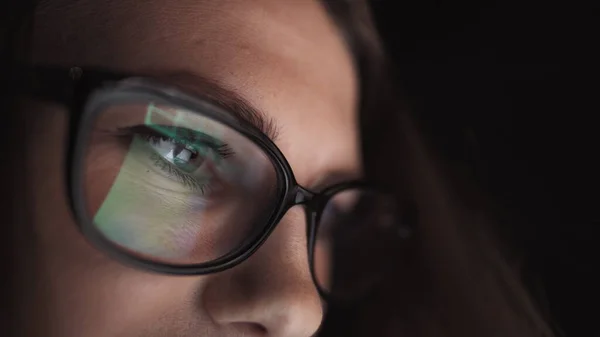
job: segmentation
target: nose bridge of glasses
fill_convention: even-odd
[[[292,193],[293,198],[292,203],[292,205],[301,205],[309,203],[314,197],[315,195],[316,194],[300,186],[297,186]]]

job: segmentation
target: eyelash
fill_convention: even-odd
[[[193,140],[188,139],[184,138],[179,140],[176,140],[170,137],[158,134],[149,128],[144,132],[140,132],[134,133],[143,136],[147,140],[153,141],[164,140],[173,142],[174,144],[178,144],[191,147],[193,150]],[[219,145],[217,144],[213,144],[207,141],[203,141],[203,145],[211,149],[214,153],[218,154],[221,159],[225,159],[231,156],[235,155],[235,153],[229,145],[225,143]]]
[[[183,185],[188,188],[203,195],[209,192],[212,187],[212,183],[201,183],[190,174],[183,172],[172,163],[167,160],[158,153],[153,150],[150,158],[155,166],[175,179]],[[145,125],[139,125],[133,127],[122,129],[130,136],[139,136],[148,141],[166,140],[174,143],[192,147],[194,140],[189,138],[185,138],[178,140],[159,134],[151,128]],[[217,154],[221,159],[225,159],[236,154],[231,147],[226,143],[220,144],[213,144],[207,141],[202,141],[203,145],[209,148]],[[192,134],[192,131],[184,128],[177,128],[172,128]],[[211,160],[209,157],[205,160]]]

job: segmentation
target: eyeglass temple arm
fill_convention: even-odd
[[[8,72],[15,90],[19,93],[32,95],[33,97],[52,101],[58,103],[62,103],[67,104],[72,101],[74,94],[75,84],[78,79],[75,73],[77,68],[73,68],[69,69],[57,67],[43,66],[34,66],[32,67],[14,67]]]
[[[30,66],[14,67],[8,72],[18,92],[33,95],[34,97],[49,100],[58,103],[68,104],[72,103],[77,93],[78,84],[82,84],[84,91],[97,86],[103,82],[121,80],[127,76],[106,70],[93,68],[85,68],[73,67],[69,68],[57,66],[37,66]]]

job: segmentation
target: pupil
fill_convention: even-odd
[[[177,159],[183,160],[186,161],[190,159],[191,155],[191,151],[189,150],[184,146],[179,144],[175,144],[175,146],[173,150],[173,156]]]
[[[195,160],[198,159],[198,154],[197,152],[186,147],[185,145],[174,143],[170,156],[172,159],[173,164],[184,171],[189,173],[194,171],[201,165],[203,161],[201,160],[198,162]]]

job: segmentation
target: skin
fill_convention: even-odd
[[[198,74],[237,94],[274,121],[280,131],[276,143],[288,160],[299,183],[313,190],[361,173],[357,128],[357,81],[350,55],[337,29],[318,1],[242,0],[219,1],[173,0],[131,1],[84,0],[76,2],[56,0],[38,10],[34,31],[33,62],[69,66],[101,66],[119,71],[153,75],[158,73],[184,71]],[[27,144],[25,163],[28,189],[29,223],[33,235],[29,244],[36,257],[31,269],[27,292],[31,300],[23,306],[28,321],[40,323],[29,328],[32,335],[55,336],[311,336],[317,331],[323,318],[324,306],[311,279],[307,258],[305,217],[300,206],[290,210],[264,245],[245,262],[224,272],[205,276],[183,277],[160,275],[128,267],[110,258],[87,242],[77,230],[68,202],[64,178],[64,157],[68,115],[64,107],[28,100],[23,107],[32,139]]]

